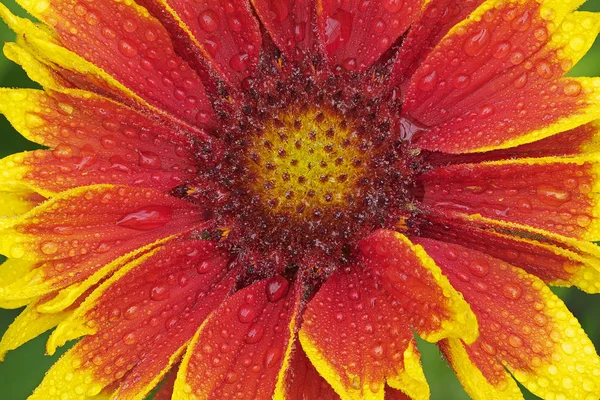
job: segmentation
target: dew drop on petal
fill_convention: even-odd
[[[246,304],[241,306],[238,310],[238,319],[243,323],[249,323],[253,321],[256,317],[258,312],[257,312],[256,308]]]
[[[161,284],[156,286],[155,286],[151,289],[150,296],[151,299],[157,301],[162,301],[167,299],[170,295],[170,290],[167,284]]]
[[[40,249],[44,254],[49,255],[55,254],[58,250],[58,244],[54,242],[50,241],[45,241],[47,242],[43,242],[40,246]]]
[[[137,56],[137,50],[133,44],[128,40],[127,39],[123,39],[119,41],[118,46],[119,52],[126,57],[131,58]]]
[[[487,28],[481,28],[480,31],[472,35],[466,39],[463,45],[463,49],[467,55],[474,57],[482,53],[488,45],[491,39],[491,35]]]
[[[269,368],[278,365],[278,362],[281,357],[281,351],[279,348],[273,347],[269,347],[265,353],[264,360],[264,364],[265,368]]]
[[[388,12],[392,13],[396,13],[400,11],[404,5],[404,0],[384,0],[384,7]]]
[[[208,9],[202,12],[201,12],[198,18],[198,21],[202,29],[207,32],[214,32],[218,28],[220,20],[218,15],[214,10]]]
[[[248,332],[245,338],[245,341],[250,344],[256,343],[261,340],[264,334],[264,328],[258,324],[253,324],[248,331]]]
[[[278,277],[271,278],[266,287],[266,293],[267,297],[270,302],[276,302],[283,298],[288,292],[289,284],[287,280],[280,276],[276,276]]]
[[[173,209],[167,206],[161,206],[158,205],[154,206],[147,206],[124,216],[116,222],[116,225],[125,228],[143,231],[156,229],[161,227],[171,221],[173,212]]]

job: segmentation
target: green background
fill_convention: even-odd
[[[63,352],[51,357],[44,355],[46,334],[9,353],[4,363],[0,363],[0,400],[24,400],[41,380],[45,372]],[[436,346],[420,341],[420,348],[423,353],[423,364],[431,388],[433,400],[457,400],[468,399],[450,369],[441,358]],[[600,348],[600,295],[587,295],[575,289],[560,289],[556,291],[565,301],[570,309],[580,321],[585,330],[594,342],[597,348]],[[34,145],[22,138],[13,130],[4,117],[0,116],[0,157],[22,150],[33,149]],[[0,87],[36,87],[19,67],[0,55]],[[591,51],[574,69],[571,74],[575,76],[600,76],[600,41],[597,41]],[[20,310],[0,310],[0,334],[2,334]],[[14,34],[0,21],[0,41],[14,41]],[[600,0],[590,0],[582,9],[600,11]],[[3,0],[3,3],[13,10],[17,15],[26,16],[12,0]],[[528,394],[528,400],[537,398]]]

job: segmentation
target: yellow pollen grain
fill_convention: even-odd
[[[253,179],[250,184],[253,191],[259,195],[268,207],[274,211],[284,212],[299,215],[322,211],[328,208],[343,208],[355,201],[360,196],[359,181],[364,176],[369,163],[368,149],[361,148],[361,139],[359,133],[339,115],[326,111],[315,109],[299,112],[288,111],[281,114],[268,123],[262,133],[256,136],[247,154],[248,160]]]

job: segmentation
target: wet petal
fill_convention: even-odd
[[[120,383],[118,396],[123,399],[140,398],[149,392],[161,379],[182,352],[185,344],[192,336],[204,319],[232,290],[234,280],[221,281],[227,272],[227,258],[215,248],[214,243],[200,240],[175,239],[124,266],[90,295],[72,315],[57,327],[48,342],[48,351],[53,354],[56,346],[82,335],[87,335],[53,366],[31,399],[42,399],[50,392],[58,396],[76,396],[79,392],[89,393],[104,390],[112,391],[113,383]],[[72,379],[64,379],[69,373]]]
[[[597,108],[593,106],[600,91],[595,79],[561,78],[564,74],[591,46],[600,27],[600,19],[596,14],[586,13],[567,14],[570,3],[538,5],[534,0],[518,5],[514,2],[507,2],[490,9],[494,1],[485,3],[475,11],[469,20],[455,27],[433,52],[414,75],[406,99],[404,112],[430,128],[416,139],[417,147],[454,153],[492,150],[532,142],[572,128],[598,118]],[[449,52],[457,53],[456,62],[448,63]],[[532,103],[526,100],[533,97],[541,100]],[[511,24],[505,24],[503,18],[510,18]]]
[[[555,296],[542,281],[518,268],[483,253],[457,246],[426,239],[413,239],[423,246],[448,277],[454,287],[463,294],[477,316],[481,333],[476,342],[467,347],[469,353],[481,355],[470,359],[491,384],[497,381],[497,373],[504,365],[516,379],[539,397],[595,399],[600,395],[600,362],[593,345],[574,317],[559,298]],[[448,257],[448,252],[454,252],[458,257]]]
[[[384,289],[364,266],[359,265],[334,272],[323,285],[317,294],[310,302],[303,316],[303,323],[299,335],[300,341],[305,352],[317,370],[343,399],[383,399],[385,385],[400,389],[414,399],[429,399],[429,389],[420,364],[420,356],[409,323],[410,318],[402,311],[403,305]]]
[[[445,242],[457,244],[471,249],[483,252],[520,268],[538,277],[548,284],[555,286],[575,286],[589,293],[600,293],[600,260],[598,255],[584,250],[591,244],[587,242],[571,242],[572,248],[566,248],[561,242],[553,243],[550,238],[539,234],[520,235],[517,231],[503,230],[496,231],[489,226],[478,226],[463,219],[428,216],[425,220],[418,223],[419,235]]]
[[[586,240],[600,240],[600,228],[597,189],[598,173],[597,155],[566,158],[547,157],[549,158],[508,160],[477,164],[463,164],[438,169],[421,177],[421,181],[426,189],[423,203],[441,212],[452,211],[467,214],[478,214],[484,217],[525,225],[566,236]]]
[[[391,47],[399,36],[403,34],[417,17],[420,12],[421,0],[384,0],[380,2],[369,2],[354,0],[342,3],[332,0],[318,0],[317,5],[317,17],[319,32],[327,53],[333,65],[338,65],[350,71],[363,71],[371,65],[386,51]]]
[[[210,64],[209,70],[217,73],[220,78],[230,83],[234,87],[239,87],[240,82],[256,70],[262,42],[259,25],[252,12],[249,0],[235,0],[224,2],[217,0],[204,0],[200,2],[186,2],[179,0],[143,0],[139,3],[148,8],[169,30],[176,45],[183,47],[192,47],[193,51],[188,51],[188,59],[195,65],[197,70],[207,69],[206,62]]]
[[[105,1],[100,5],[79,3],[74,0],[63,1],[25,0],[19,3],[33,15],[51,26],[57,36],[49,37],[29,21],[12,16],[6,8],[0,8],[0,14],[36,57],[45,63],[54,64],[61,75],[79,87],[110,95],[126,103],[154,111],[159,110],[192,126],[206,122],[205,118],[212,118],[212,110],[199,77],[174,51],[169,37],[163,26],[144,9],[132,2]]]
[[[174,399],[239,398],[283,398],[285,374],[289,364],[300,300],[301,290],[290,286],[283,277],[274,277],[257,282],[239,291],[224,302],[205,322],[194,337],[182,362],[175,385]]]
[[[498,361],[479,349],[476,345],[471,346],[465,345],[462,341],[455,339],[449,339],[440,342],[440,348],[444,355],[448,361],[465,390],[473,400],[523,400],[523,394],[514,380],[510,375]]]
[[[477,336],[477,323],[474,315],[460,294],[455,291],[439,268],[420,246],[415,246],[403,235],[394,231],[379,230],[359,243],[361,254],[361,262],[379,278],[384,288],[401,303],[409,322],[423,339],[434,342],[446,337],[462,338],[468,342],[474,341]]]
[[[181,134],[178,129],[164,121],[155,121],[123,105],[89,92],[70,90],[64,93],[50,91],[46,92],[28,89],[2,89],[0,93],[0,110],[19,131],[29,140],[50,147],[50,151],[39,150],[32,152],[14,154],[0,161],[1,174],[0,181],[4,188],[32,188],[46,196],[75,187],[103,183],[153,187],[159,190],[167,190],[195,176],[197,164],[202,164],[202,156],[206,161],[215,142],[206,135],[200,132]]]
[[[72,86],[65,78],[61,77],[59,73],[36,59],[33,53],[13,42],[8,42],[4,44],[3,51],[5,56],[10,60],[18,64],[27,74],[30,79],[38,83],[42,86],[46,88],[62,89],[63,88],[71,88]]]
[[[312,50],[315,43],[313,43],[313,33],[312,29],[314,8],[311,0],[252,0],[252,3],[262,23],[269,32],[274,43],[290,58],[296,58],[297,54],[296,49],[307,50]]]
[[[304,400],[309,399],[332,400],[339,400],[340,398],[326,380],[321,376],[307,356],[301,346],[296,346],[291,356],[290,365],[287,372],[287,376],[285,388],[285,399],[290,400]]]
[[[432,49],[449,30],[459,22],[463,20],[486,0],[465,0],[458,2],[454,0],[431,0],[427,4],[420,18],[412,26],[403,42],[395,61],[387,84],[393,87],[411,77]]]
[[[56,306],[66,307],[87,289],[123,262],[121,258],[131,252],[143,252],[155,242],[192,227],[201,220],[194,206],[153,190],[104,185],[97,185],[63,192],[22,216],[13,220],[0,233],[0,252],[6,256],[39,262],[38,266],[22,278],[0,289],[0,300],[26,299],[67,287],[56,299]]]
[[[37,311],[38,304],[46,300],[43,298],[28,305],[14,320],[8,328],[0,341],[0,360],[1,362],[8,351],[13,350],[57,325],[71,314],[72,310],[63,311],[53,314],[42,314]]]

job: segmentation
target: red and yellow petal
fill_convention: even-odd
[[[4,55],[10,60],[18,64],[27,74],[30,79],[38,83],[43,87],[56,89],[71,88],[72,86],[65,78],[61,77],[59,73],[36,59],[34,54],[29,51],[25,48],[20,46],[16,43],[10,42],[4,43],[3,51]]]
[[[291,59],[297,58],[296,49],[309,50],[314,48],[312,25],[313,23],[313,0],[252,0],[252,3],[262,23],[270,34],[273,41],[278,47],[283,52]]]
[[[402,234],[386,230],[379,230],[359,243],[361,262],[379,278],[384,288],[401,303],[409,322],[423,339],[434,342],[447,337],[462,338],[469,343],[477,338],[477,321],[469,306],[458,292],[454,290],[440,269],[421,247],[413,244]]]
[[[440,348],[465,390],[473,400],[523,400],[523,394],[512,377],[496,359],[492,358],[486,353],[479,350],[474,346],[468,346],[458,339],[448,339],[440,342]]]
[[[299,333],[299,339],[306,354],[317,370],[343,399],[384,399],[385,384],[401,390],[413,399],[429,399],[429,389],[420,364],[420,354],[417,350],[413,332],[409,324],[410,318],[403,309],[403,304],[388,292],[362,264],[334,272],[323,285],[308,305],[303,317],[302,328]]]
[[[212,108],[205,93],[203,84],[193,70],[175,54],[166,29],[144,9],[132,2],[125,3],[114,1],[104,2],[102,6],[71,1],[24,0],[19,3],[29,12],[52,27],[56,36],[47,34],[28,20],[15,17],[4,7],[0,7],[0,15],[19,36],[22,44],[41,61],[50,66],[66,79],[78,87],[92,90],[145,109],[157,110],[191,126],[206,124],[213,116]]]
[[[326,380],[321,376],[307,356],[301,346],[296,346],[291,356],[290,366],[287,371],[287,377],[285,387],[285,400],[305,400],[309,399],[330,400],[339,400],[340,398]]]
[[[198,156],[205,150],[205,159],[216,144],[205,134],[200,133],[190,136],[172,133],[179,130],[163,122],[154,121],[135,111],[115,102],[89,92],[70,90],[66,92],[41,91],[28,89],[0,89],[0,110],[18,131],[31,141],[50,147],[50,151],[38,150],[33,152],[19,153],[0,160],[1,169],[0,182],[4,188],[32,188],[45,196],[76,187],[105,183],[152,187],[158,190],[167,190],[196,175],[196,164],[204,162]]]
[[[175,43],[187,53],[191,63],[195,65],[197,70],[207,69],[207,61],[210,70],[214,70],[223,80],[229,82],[234,87],[239,87],[241,81],[255,71],[258,66],[259,54],[262,44],[262,39],[259,25],[253,13],[249,0],[233,0],[225,3],[219,0],[204,0],[200,2],[186,2],[179,0],[143,0],[139,3],[148,8],[169,30]],[[193,51],[189,51],[186,47],[192,47]]]
[[[66,288],[56,297],[56,305],[67,306],[86,290],[120,265],[130,252],[144,252],[156,242],[198,225],[202,220],[196,207],[154,190],[119,186],[98,185],[66,191],[54,197],[26,214],[8,221],[0,232],[0,252],[8,257],[38,262],[38,266],[20,279],[0,288],[0,300],[26,299]]]
[[[570,243],[571,248],[567,248],[559,242],[553,243],[553,241],[539,233],[522,235],[514,231],[498,229],[498,231],[489,226],[478,226],[463,219],[454,219],[429,216],[423,221],[419,222],[418,227],[421,236],[460,245],[470,249],[483,252],[520,268],[527,272],[536,276],[548,284],[555,286],[575,286],[589,293],[600,293],[600,260],[598,254],[590,253],[584,250],[590,243],[574,241]]]
[[[597,102],[600,92],[600,83],[595,79],[561,78],[564,74],[585,52],[592,44],[600,28],[600,16],[589,13],[568,13],[575,3],[546,2],[541,5],[532,0],[522,3],[489,1],[480,6],[467,21],[456,26],[429,56],[413,77],[406,99],[404,111],[411,117],[429,128],[415,140],[416,147],[453,153],[486,151],[529,143],[578,126],[598,118]],[[507,29],[495,29],[498,18],[504,22],[499,24]],[[511,18],[511,23],[507,25],[502,18]],[[531,103],[528,99],[534,97],[541,100]],[[448,63],[449,58],[457,61]]]
[[[393,87],[404,82],[407,78],[411,77],[434,47],[449,30],[459,22],[463,20],[486,0],[465,0],[458,2],[454,0],[432,0],[427,2],[422,14],[416,23],[412,24],[411,28],[403,42],[395,61],[387,84]]]
[[[270,398],[283,399],[286,370],[289,365],[302,293],[299,287],[291,287],[285,279],[279,276],[257,282],[239,291],[224,302],[201,326],[189,347],[180,367],[174,390],[173,399],[241,398],[247,399]]]
[[[333,65],[340,66],[349,71],[363,71],[375,62],[386,51],[392,46],[398,37],[402,35],[417,18],[421,10],[421,0],[416,0],[369,2],[354,0],[342,3],[332,0],[317,0],[317,21],[320,38]]]
[[[557,158],[553,157],[496,161],[477,164],[463,164],[438,169],[424,175],[420,178],[425,188],[423,203],[440,212],[456,212],[466,214],[478,214],[486,218],[494,219],[526,225],[577,239],[590,240],[600,240],[600,213],[597,183],[598,179],[598,157],[594,155],[565,158]]]
[[[48,343],[50,354],[56,346],[82,335],[87,335],[53,366],[31,398],[42,399],[50,393],[58,397],[78,398],[78,393],[113,392],[118,389],[118,397],[124,399],[143,398],[162,378],[181,354],[187,341],[191,338],[204,319],[233,289],[234,279],[223,280],[227,272],[227,260],[212,242],[182,238],[171,241],[124,266],[95,290],[68,319],[61,323],[53,333]],[[153,358],[151,363],[145,362],[149,358]]]
[[[531,391],[541,397],[595,399],[600,396],[600,362],[593,345],[575,318],[542,281],[518,268],[480,252],[467,249],[461,246],[438,242],[430,239],[416,238],[416,242],[422,245],[444,272],[454,287],[463,294],[477,316],[479,322],[480,336],[473,344],[466,346],[470,359],[482,373],[489,383],[500,382],[498,374],[503,364],[516,379]]]

